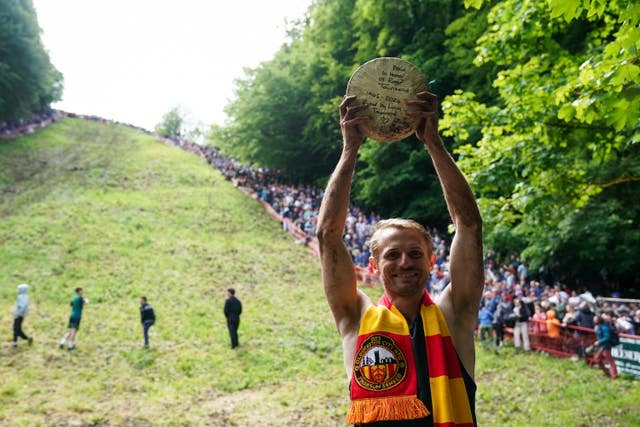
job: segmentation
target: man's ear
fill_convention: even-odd
[[[369,264],[372,269],[376,272],[378,272],[378,267],[377,262],[374,257],[370,257],[369,260]]]

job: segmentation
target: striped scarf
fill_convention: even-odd
[[[357,341],[350,391],[351,402],[346,421],[352,424],[372,423],[376,421],[417,419],[429,416],[429,411],[417,395],[417,382],[414,357],[409,327],[404,317],[385,294],[380,301],[380,305],[368,307],[362,318]],[[431,396],[433,408],[433,419],[435,427],[474,426],[472,414],[462,372],[462,367],[452,342],[446,321],[440,309],[425,291],[420,311],[424,329]]]

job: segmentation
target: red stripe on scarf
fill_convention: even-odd
[[[440,334],[426,337],[428,349],[440,348],[441,351],[431,351],[427,356],[429,372],[429,377],[436,377],[444,375],[447,375],[450,379],[462,377],[462,373],[456,350],[455,349],[452,342],[451,337],[441,337]],[[442,347],[437,347],[436,341],[439,341],[442,340]]]

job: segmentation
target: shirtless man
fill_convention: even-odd
[[[475,360],[474,329],[483,287],[482,238],[482,220],[471,189],[438,135],[438,104],[436,96],[428,92],[421,92],[416,99],[406,102],[418,111],[406,114],[419,118],[416,135],[423,143],[434,164],[456,232],[451,245],[450,262],[451,283],[434,304],[423,288],[429,276],[432,245],[428,231],[412,220],[394,219],[379,222],[371,240],[371,265],[382,281],[385,292],[378,305],[374,305],[367,295],[357,289],[356,277],[350,255],[342,240],[349,199],[350,188],[358,152],[365,138],[361,128],[370,119],[357,115],[368,107],[354,105],[355,96],[346,96],[340,106],[340,122],[343,138],[342,154],[327,186],[320,211],[317,233],[319,241],[323,283],[326,296],[342,339],[345,369],[350,386],[351,401],[347,421],[356,425],[442,425],[475,426],[475,384],[473,380]]]

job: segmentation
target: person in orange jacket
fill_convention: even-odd
[[[554,310],[549,310],[546,312],[547,318],[546,322],[547,330],[547,335],[551,338],[560,338],[560,328],[561,322],[556,318],[556,314]]]

